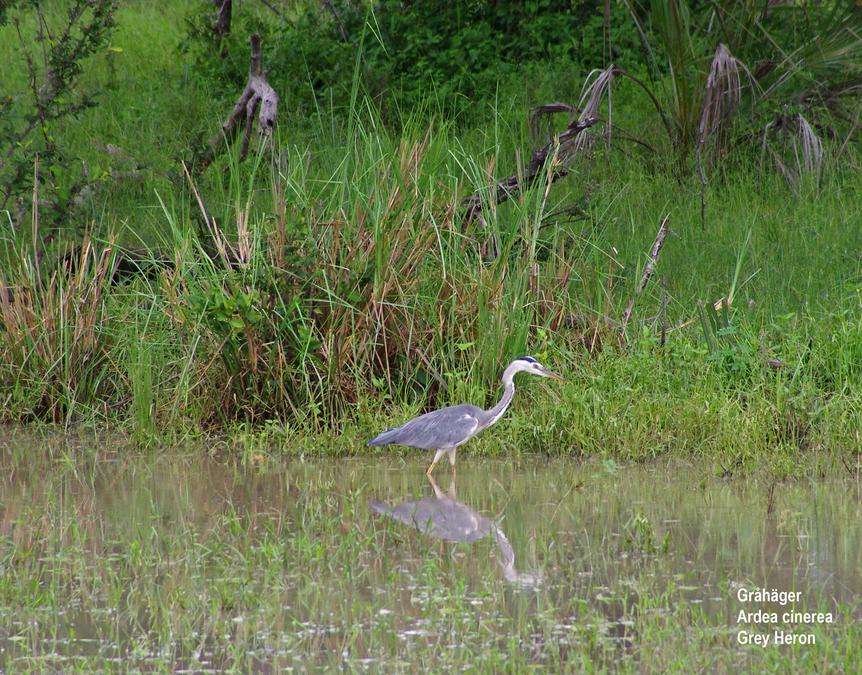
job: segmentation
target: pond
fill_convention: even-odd
[[[721,479],[693,462],[665,461],[648,466],[537,457],[513,461],[462,455],[455,478],[442,465],[431,482],[425,477],[425,454],[305,460],[253,456],[241,463],[228,448],[186,447],[141,454],[116,438],[38,436],[8,432],[0,444],[0,662],[6,671],[83,668],[191,671],[325,669],[412,671],[471,669],[518,672],[527,669],[652,671],[765,667],[849,669],[860,662],[862,558],[859,484],[841,477],[783,483],[760,477]]]

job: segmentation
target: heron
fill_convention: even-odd
[[[514,377],[518,372],[564,381],[561,375],[546,368],[530,355],[514,359],[505,369],[502,378],[504,389],[503,396],[495,406],[487,410],[468,404],[464,404],[448,407],[421,415],[396,428],[385,431],[368,442],[368,446],[382,446],[392,444],[436,451],[434,458],[425,475],[430,476],[441,457],[446,454],[454,472],[457,448],[464,444],[481,431],[497,422],[504,414],[514,396]]]
[[[489,536],[496,542],[499,554],[498,560],[507,581],[525,589],[537,587],[541,581],[541,575],[517,571],[514,549],[504,533],[494,521],[482,515],[457,499],[455,480],[450,483],[448,493],[442,491],[430,474],[428,478],[435,496],[412,501],[405,501],[394,506],[372,499],[368,501],[369,508],[377,513],[414,528],[431,537],[452,543],[475,542]]]

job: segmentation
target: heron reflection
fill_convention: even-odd
[[[510,583],[526,588],[535,588],[540,582],[540,575],[519,572],[516,568],[513,548],[502,530],[490,519],[481,515],[462,502],[457,501],[455,481],[451,481],[448,493],[441,490],[430,474],[428,479],[433,489],[433,495],[419,500],[403,502],[393,507],[376,500],[368,500],[369,507],[374,511],[418,530],[431,537],[453,543],[472,543],[491,535],[497,545],[499,562],[505,579]]]

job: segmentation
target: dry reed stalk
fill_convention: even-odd
[[[666,237],[670,230],[669,225],[669,214],[663,218],[663,219],[650,251],[640,279],[634,293],[630,298],[622,317],[620,331],[621,336],[625,341],[627,328],[631,318],[635,301],[638,296],[643,292],[652,276]]]
[[[762,174],[764,157],[768,151],[776,168],[794,191],[798,190],[806,176],[811,176],[818,180],[821,174],[824,156],[823,143],[805,117],[800,112],[788,118],[779,117],[765,125],[762,136],[760,164],[759,169]],[[768,140],[770,131],[783,135],[785,140],[789,134],[792,153],[792,164],[771,146]],[[787,141],[784,140],[784,152],[787,153]]]
[[[705,86],[698,127],[697,140],[698,151],[701,151],[708,140],[726,135],[732,124],[733,118],[742,98],[742,85],[741,72],[747,73],[752,86],[756,86],[756,82],[743,63],[734,57],[724,44],[719,44],[713,57]]]
[[[606,123],[610,130],[613,123],[613,112],[610,100],[611,87],[614,80],[619,76],[634,82],[648,97],[661,118],[664,127],[669,136],[673,137],[673,126],[663,107],[655,95],[642,80],[628,72],[610,63],[605,69],[597,69],[590,72],[586,79],[579,102],[581,110],[580,116],[582,120],[599,118],[599,111],[603,98],[608,97],[608,113]],[[594,138],[585,138],[579,141],[579,149],[586,149],[586,144],[594,142]]]

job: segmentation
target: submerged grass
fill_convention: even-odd
[[[854,513],[856,484],[846,479],[829,483],[718,480],[693,463],[657,463],[652,467],[623,467],[610,462],[489,462],[461,467],[455,499],[467,509],[496,521],[511,542],[516,570],[540,576],[539,586],[521,587],[506,580],[492,540],[450,545],[373,514],[366,505],[369,498],[392,504],[430,496],[420,465],[347,461],[237,463],[208,461],[197,445],[184,454],[140,456],[116,440],[88,436],[38,439],[18,434],[1,450],[0,597],[7,610],[0,619],[0,661],[5,669],[283,669],[447,669],[652,672],[747,669],[840,670],[859,660],[859,529]],[[834,612],[833,624],[779,626],[816,637],[816,645],[758,648],[737,643],[739,630],[771,631],[774,627],[737,624],[741,604],[735,596],[738,586],[803,591],[797,610]],[[675,480],[681,470],[693,485]]]

